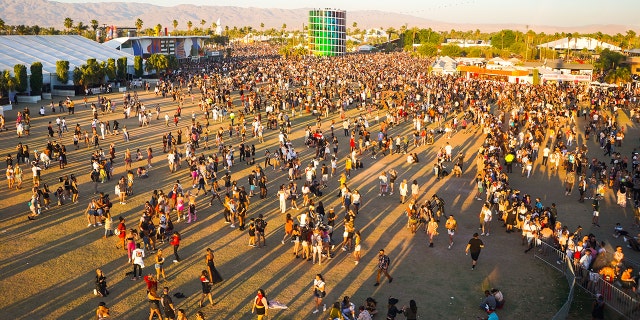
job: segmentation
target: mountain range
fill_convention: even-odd
[[[70,3],[65,3],[43,0],[0,0],[0,18],[8,25],[38,25],[42,27],[52,27],[63,29],[63,22],[66,17],[73,19],[75,23],[82,21],[87,26],[93,18],[101,24],[112,25],[122,27],[134,27],[135,20],[139,18],[144,22],[143,28],[149,28],[159,24],[173,31],[172,20],[178,20],[178,30],[186,30],[187,21],[192,21],[194,27],[201,28],[200,21],[206,20],[205,28],[209,28],[220,17],[222,26],[237,27],[250,26],[260,31],[260,24],[264,23],[265,29],[272,28],[280,29],[286,23],[288,30],[301,30],[307,22],[309,8],[289,9],[222,6],[201,6],[185,4],[168,7],[132,2]],[[600,25],[588,24],[576,27],[566,27],[517,24],[467,24],[443,22],[404,14],[372,10],[347,11],[347,26],[351,27],[355,21],[359,29],[398,27],[405,25],[409,27],[430,28],[437,31],[461,30],[465,31],[478,29],[482,32],[493,32],[505,29],[525,31],[530,29],[536,32],[554,33],[571,32],[587,33],[602,32],[608,34],[622,33],[635,27],[623,25]]]

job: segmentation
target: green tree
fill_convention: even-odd
[[[78,35],[82,35],[88,30],[88,26],[83,24],[83,23],[81,20],[75,27],[76,32]]]
[[[27,91],[28,87],[28,78],[26,66],[25,66],[21,64],[17,64],[14,66],[15,84],[15,90],[20,93],[23,93]]]
[[[160,24],[158,24],[154,27],[155,35],[160,35],[162,30],[162,25]]]
[[[475,58],[484,57],[485,55],[483,50],[479,47],[470,47],[468,50],[467,55],[465,56]]]
[[[175,32],[175,30],[176,30],[179,23],[178,22],[175,18],[172,22],[172,24]]]
[[[141,56],[135,56],[134,61],[134,73],[136,77],[140,78],[143,74],[144,70],[143,69],[143,60]]]
[[[80,67],[82,74],[81,80],[82,79],[81,83],[75,83],[78,85],[82,85],[86,88],[94,85],[101,84],[104,80],[105,75],[106,63],[98,63],[96,59],[92,58],[87,60],[87,63]]]
[[[64,20],[63,24],[66,29],[67,33],[70,32],[70,31],[73,26],[73,22],[74,22],[71,18],[67,17]]]
[[[98,27],[99,27],[99,24],[97,20],[96,19],[92,19],[90,22],[91,27],[94,32],[96,32]]]
[[[119,57],[117,61],[117,65],[116,78],[119,80],[123,80],[126,78],[127,72],[127,57]]]
[[[419,46],[417,50],[418,54],[423,55],[421,56],[433,57],[437,55],[438,53],[438,49],[436,44],[430,43],[424,43]]]
[[[43,82],[43,71],[42,73],[43,66],[41,62],[33,62],[35,63],[31,64],[30,69],[31,75],[29,79],[31,90],[32,93],[38,95],[42,92]]]
[[[142,20],[139,18],[137,18],[135,22],[135,26],[138,32],[140,32],[142,30],[143,24],[143,20]]]
[[[3,19],[0,18],[0,33],[4,33],[6,26],[6,25]],[[3,80],[1,79],[0,79],[1,82]]]
[[[495,33],[491,38],[491,45],[499,49],[509,48],[512,44],[516,42],[516,35],[513,30],[504,29],[499,32]]]
[[[599,60],[596,63],[594,67],[599,71],[606,73],[616,69],[623,63],[626,59],[624,55],[618,52],[614,52],[608,49],[605,49],[601,52]]]
[[[631,81],[631,73],[628,67],[619,67],[614,70],[608,73],[605,77],[605,81],[609,83],[616,83],[627,82]]]
[[[187,24],[189,35],[191,31],[191,29],[193,25],[192,21],[188,20],[190,21],[187,21]]]
[[[69,61],[62,60],[58,60],[57,62],[56,60],[56,74],[57,78],[61,83],[66,84],[68,80],[69,65]]]
[[[14,90],[15,88],[15,77],[12,76],[10,71],[9,70],[5,70],[1,72],[0,73],[0,97],[5,97],[8,92]]]
[[[108,78],[113,81],[114,80],[116,79],[116,71],[117,71],[116,67],[116,63],[115,59],[111,58],[110,57],[107,61],[105,68],[105,73]]]
[[[461,56],[462,52],[462,48],[457,45],[453,44],[449,44],[444,46],[441,48],[441,55],[446,56],[453,57],[457,57]]]
[[[201,18],[200,25],[201,23],[202,33],[205,34],[206,34],[204,29],[205,23],[206,25],[206,20],[202,19]]]
[[[161,70],[165,70],[167,69],[169,65],[167,57],[165,55],[155,53],[157,54],[152,54],[147,60],[145,66],[145,70],[148,72],[154,70],[157,75]]]
[[[174,56],[176,55],[168,55],[167,58],[167,68],[171,70],[173,70],[178,69],[180,65],[178,59]]]
[[[74,85],[86,87],[85,85],[85,81],[83,73],[83,68],[81,67],[75,67],[72,73],[72,80],[74,84]]]

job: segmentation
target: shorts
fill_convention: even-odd
[[[596,217],[600,216],[599,215],[599,211],[595,210],[593,212],[593,216]]]
[[[314,253],[321,253],[322,251],[322,246],[313,246],[312,251]]]
[[[361,244],[360,246],[359,244],[355,246],[354,251],[357,252],[361,251]]]
[[[454,236],[455,234],[455,230],[451,229],[447,229],[448,236],[449,235]]]
[[[302,241],[302,246],[304,247],[308,247],[308,242],[306,241]]]
[[[250,185],[250,190],[253,191],[255,190],[256,186],[254,185]]]
[[[470,253],[472,260],[477,261],[479,256],[480,252],[472,252]]]

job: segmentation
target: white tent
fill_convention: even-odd
[[[48,35],[44,36],[26,35],[12,35],[8,36],[0,36],[0,71],[5,70],[10,70],[12,74],[15,64],[22,64],[26,66],[28,74],[30,74],[29,68],[32,63],[37,62],[41,62],[43,66],[43,74],[56,74],[56,61],[63,60],[69,61],[69,70],[71,71],[76,67],[86,64],[87,60],[93,58],[100,62],[106,61],[110,58],[117,59],[121,57],[127,57],[127,62],[128,66],[133,66],[134,60],[134,56],[118,50],[104,46],[97,42],[78,35]],[[45,76],[44,80],[45,84],[49,82],[49,77]]]
[[[581,50],[586,49],[590,51],[594,51],[598,48],[604,49],[608,49],[612,51],[621,51],[620,47],[607,43],[598,40],[593,38],[588,37],[568,38],[568,37],[545,43],[541,44],[536,47],[541,48],[546,48],[558,50],[566,50],[567,48],[573,50]]]

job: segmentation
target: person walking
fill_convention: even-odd
[[[313,284],[313,293],[316,307],[314,311],[313,310],[313,314],[315,314],[319,312],[319,308],[322,303],[323,299],[326,295],[324,278],[323,278],[322,274],[317,273],[315,277]],[[323,312],[327,311],[326,310],[326,304],[323,304]]]
[[[163,257],[163,253],[162,249],[159,249],[156,254],[155,261],[155,265],[154,265],[156,272],[156,277],[159,281],[160,280],[160,276],[162,276],[162,279],[166,281],[166,276],[164,268],[164,264],[165,258]]]
[[[384,274],[388,279],[390,284],[391,282],[392,284],[393,279],[394,278],[389,275],[388,270],[390,263],[390,259],[385,253],[384,249],[380,249],[379,251],[378,260],[378,268],[377,273],[376,282],[373,286],[379,286],[380,282],[380,278],[381,274]]]
[[[212,249],[208,248],[207,247],[206,252],[205,259],[207,267],[208,272],[210,276],[209,280],[210,280],[212,285],[219,282],[222,282],[223,280],[220,274],[216,268],[214,262],[214,254]]]
[[[180,245],[181,235],[176,231],[173,232],[170,243],[171,244],[173,248],[174,258],[173,263],[178,263],[180,260],[180,258],[178,254],[178,249]]]
[[[403,179],[399,186],[399,191],[401,203],[404,204],[404,201],[405,203],[408,192],[408,187],[406,179]]]
[[[212,290],[212,284],[210,280],[210,275],[208,271],[206,270],[202,270],[200,278],[201,283],[202,287],[202,294],[201,298],[199,302],[199,307],[201,308],[203,307],[203,303],[207,297],[209,301],[212,306],[214,305],[212,297],[211,288]]]
[[[476,264],[481,251],[484,247],[484,243],[479,238],[479,236],[477,232],[473,234],[473,238],[469,240],[469,241],[465,250],[465,254],[467,254],[471,253],[472,262],[472,266],[471,269],[475,271]]]
[[[449,248],[450,250],[454,243],[453,238],[457,229],[457,222],[454,217],[453,215],[449,215],[449,217],[445,223],[445,227],[447,231],[449,238],[449,243],[448,250]]]
[[[429,237],[429,247],[433,247],[433,239],[437,234],[438,236],[437,227],[438,229],[438,224],[435,219],[432,218],[427,224],[427,233]]]
[[[258,289],[257,295],[254,299],[253,303],[252,310],[251,312],[257,314],[257,318],[258,320],[262,320],[263,318],[268,317],[268,301],[265,293],[263,289]]]
[[[169,293],[169,288],[165,286],[161,295],[161,303],[165,316],[166,319],[170,320],[174,320],[176,317],[176,310]]]
[[[139,243],[136,244],[136,248],[132,253],[132,257],[131,261],[133,265],[133,275],[132,280],[137,280],[137,278],[142,277],[142,270],[144,267],[144,259],[145,255],[144,251]],[[135,273],[137,269],[138,273]]]

